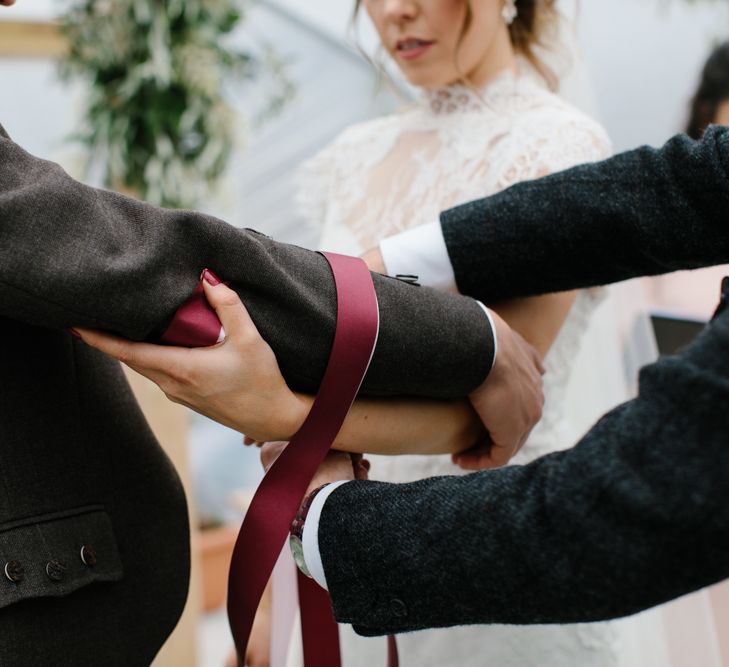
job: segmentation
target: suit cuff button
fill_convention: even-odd
[[[83,545],[80,551],[80,557],[83,564],[89,567],[94,567],[97,562],[97,553],[92,545]]]
[[[4,574],[9,581],[16,584],[21,583],[25,577],[25,570],[22,564],[16,560],[11,560],[4,565]]]
[[[407,616],[408,612],[407,607],[403,601],[399,599],[393,599],[390,603],[391,612],[395,617],[399,618],[403,618]]]
[[[63,581],[65,577],[66,567],[63,563],[57,560],[50,560],[46,565],[46,573],[49,579],[55,582],[59,582]]]

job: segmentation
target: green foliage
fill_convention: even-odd
[[[237,0],[74,0],[62,22],[62,28],[71,46],[61,68],[66,79],[80,78],[90,84],[90,97],[85,114],[84,128],[76,136],[90,149],[92,158],[104,161],[106,186],[129,188],[153,204],[174,207],[190,207],[196,204],[222,174],[230,158],[242,122],[225,99],[224,84],[231,76],[251,80],[265,71],[277,80],[269,109],[279,109],[292,91],[279,62],[226,48],[224,39],[244,18]]]

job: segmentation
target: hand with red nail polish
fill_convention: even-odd
[[[209,269],[205,268],[202,272],[201,276],[201,280],[205,281],[211,286],[215,287],[221,283],[220,279],[211,271]]]
[[[247,434],[256,441],[291,439],[309,412],[310,403],[291,391],[283,378],[272,350],[262,338],[236,293],[230,289],[208,268],[200,274],[205,295],[228,335],[222,343],[204,348],[184,348],[131,342],[105,333],[79,329],[84,342],[118,359],[157,384],[171,401],[184,405],[216,421]]]

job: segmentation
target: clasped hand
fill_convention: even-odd
[[[485,382],[470,395],[471,403],[488,431],[489,438],[483,443],[461,453],[452,454],[453,461],[464,469],[473,470],[497,467],[505,464],[521,449],[532,429],[541,418],[544,401],[542,377],[545,371],[538,353],[496,313],[491,311],[498,347],[494,365]]]

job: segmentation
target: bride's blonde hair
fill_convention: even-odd
[[[544,78],[551,88],[556,88],[557,82],[555,74],[537,55],[536,50],[549,48],[557,30],[558,22],[557,0],[516,0],[518,15],[509,27],[510,36],[515,51],[529,61],[532,65]],[[467,0],[468,12],[470,16],[470,0]]]
[[[510,38],[515,52],[525,58],[541,75],[553,90],[557,85],[557,79],[554,73],[537,55],[537,50],[549,47],[551,39],[555,36],[558,20],[558,14],[556,6],[557,0],[516,0],[516,6],[519,12],[509,27]],[[472,22],[472,0],[464,0],[466,7],[466,14],[462,28],[460,39],[462,40]],[[352,21],[353,26],[356,21],[363,0],[355,0]]]

